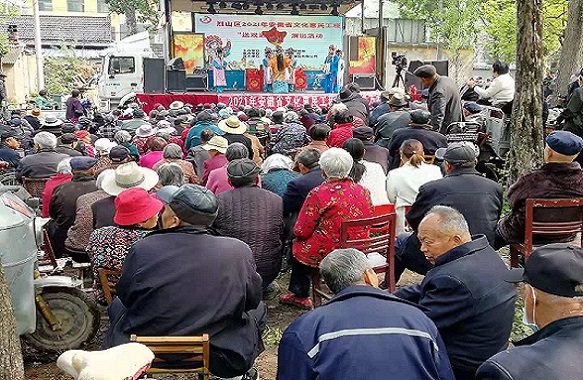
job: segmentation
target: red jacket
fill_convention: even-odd
[[[330,133],[327,143],[329,147],[335,147],[342,148],[343,143],[348,139],[353,138],[353,129],[354,125],[351,121],[350,123],[336,124],[334,128]]]
[[[329,179],[321,185],[313,189],[308,195],[299,214],[294,230],[296,238],[293,244],[293,255],[300,262],[308,266],[317,267],[322,259],[334,249],[339,248],[340,232],[340,227],[343,220],[359,219],[373,217],[373,207],[369,191],[350,179],[333,180]],[[368,227],[357,231],[351,231],[351,238],[368,238]]]

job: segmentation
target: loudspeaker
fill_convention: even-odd
[[[167,70],[167,79],[168,83],[167,90],[171,92],[185,92],[186,88],[186,78],[185,71],[173,71]]]
[[[185,70],[185,68],[183,60],[181,57],[177,57],[175,58],[170,60],[168,64],[168,70],[170,71],[174,71]]]
[[[144,93],[159,94],[164,94],[164,60],[156,58],[144,58]]]
[[[204,76],[200,76],[196,75],[198,76],[190,76],[186,77],[185,87],[187,92],[202,91],[200,90],[205,91],[207,90],[207,79],[206,75]]]
[[[374,75],[366,74],[355,74],[353,75],[352,76],[352,82],[356,83],[360,86],[361,90],[375,90],[376,86],[376,79]]]

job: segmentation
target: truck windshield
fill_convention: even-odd
[[[122,74],[129,74],[135,72],[135,62],[134,57],[111,57],[108,71],[109,75]]]

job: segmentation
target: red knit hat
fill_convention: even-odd
[[[163,203],[159,200],[151,197],[145,189],[135,187],[125,190],[118,195],[115,200],[116,214],[115,212],[114,221],[117,225],[124,226],[131,226],[145,221],[151,218],[160,212],[163,207]]]

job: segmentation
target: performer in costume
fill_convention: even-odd
[[[335,45],[330,45],[328,55],[325,60],[324,67],[325,78],[324,79],[324,89],[325,93],[332,93],[335,91],[336,79],[338,71],[338,67],[339,57],[335,54],[336,50]]]
[[[273,51],[268,46],[265,50],[265,57],[262,62],[263,78],[263,92],[271,92],[273,84],[273,73],[271,68],[269,65],[270,60],[273,58]]]
[[[223,92],[224,88],[227,84],[226,81],[225,70],[227,65],[223,57],[224,53],[223,49],[219,48],[216,51],[216,55],[212,63],[213,77],[213,83],[215,91],[219,92]]]
[[[283,47],[279,46],[276,49],[276,56],[272,58],[269,62],[269,66],[272,70],[273,74],[273,93],[288,93],[289,88],[287,81],[287,75],[288,71],[292,64],[291,60],[283,56]]]
[[[340,91],[344,85],[345,63],[343,59],[343,52],[340,49],[336,50],[336,55],[337,55],[339,59],[338,64],[338,74],[337,72],[335,91],[340,93]]]
[[[297,58],[295,58],[295,53],[293,48],[290,48],[286,50],[286,54],[288,58],[291,62],[291,66],[289,70],[288,79],[287,84],[288,82],[289,92],[294,92],[295,88],[295,84],[296,78],[295,72],[297,65]]]

